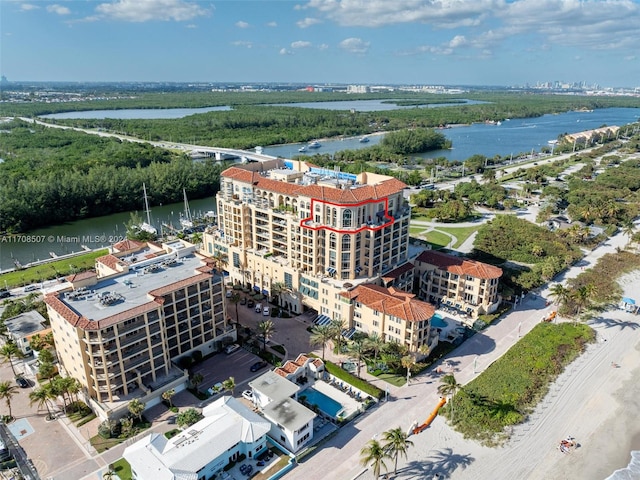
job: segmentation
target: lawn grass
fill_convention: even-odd
[[[453,248],[457,248],[470,236],[477,231],[480,225],[476,226],[464,227],[446,227],[438,226],[437,229],[443,232],[446,232],[456,237],[457,239],[456,243],[453,246]]]
[[[90,439],[91,445],[95,448],[98,453],[101,453],[123,442],[126,439],[115,438],[103,439],[100,435],[96,435]]]
[[[451,241],[451,237],[437,230],[431,230],[425,234],[426,241],[431,244],[434,249],[438,249],[443,248],[448,246]]]
[[[397,374],[391,373],[382,373],[376,377],[380,379],[397,387],[400,387],[406,384],[406,375]]]
[[[114,470],[120,479],[121,480],[132,480],[131,466],[123,457],[113,464]]]
[[[10,272],[0,275],[0,284],[5,285],[9,288],[13,288],[34,283],[40,283],[46,280],[53,279],[66,276],[73,273],[94,268],[95,264],[95,259],[108,253],[108,249],[101,249],[101,250],[47,263]]]

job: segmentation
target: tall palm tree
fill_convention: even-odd
[[[226,266],[228,261],[228,256],[220,250],[216,250],[216,252],[212,257],[214,261],[214,268],[219,271],[223,271]]]
[[[235,306],[235,316],[236,324],[239,325],[238,306],[239,301],[240,303],[241,298],[240,294],[236,293],[234,293],[229,299],[229,301],[233,303]]]
[[[373,351],[374,357],[374,362],[378,363],[377,362],[379,353],[383,348],[385,344],[383,337],[376,332],[374,332],[367,338],[366,343],[367,347]]]
[[[571,299],[575,306],[575,317],[576,323],[579,318],[584,308],[588,307],[591,303],[591,298],[596,292],[596,287],[592,284],[588,284],[582,286],[571,292]]]
[[[331,327],[331,325],[324,325],[320,326],[314,326],[311,331],[309,341],[312,346],[322,346],[322,360],[325,361],[325,348],[327,344],[334,336],[334,331]]]
[[[18,393],[18,386],[12,385],[10,381],[2,381],[0,384],[0,399],[4,399],[7,405],[9,412],[9,418],[12,419],[11,401],[12,397]]]
[[[416,360],[414,356],[412,355],[406,355],[401,358],[401,363],[404,369],[405,368],[406,368],[407,374],[406,378],[407,380],[407,384],[408,386],[410,380],[411,368],[416,364]]]
[[[275,325],[271,320],[266,320],[259,323],[257,327],[259,333],[262,339],[263,343],[263,351],[266,351],[266,345],[267,341],[271,338],[276,331]]]
[[[453,400],[455,395],[462,387],[462,385],[458,383],[453,374],[447,374],[441,379],[441,383],[438,387],[438,393],[450,397],[451,419],[452,425],[454,422],[454,404]]]
[[[174,389],[171,389],[166,391],[161,394],[162,399],[168,402],[169,402],[170,408],[173,408],[172,399],[172,398],[176,393]]]
[[[329,326],[332,330],[333,334],[333,340],[335,340],[335,345],[337,349],[338,354],[342,353],[341,352],[342,342],[343,336],[342,338],[342,333],[347,327],[346,322],[341,319],[334,319],[330,321]]]
[[[622,226],[622,232],[628,237],[626,247],[629,248],[627,247],[631,244],[635,231],[635,226],[633,222],[634,221],[626,221]]]
[[[270,289],[270,293],[271,297],[277,299],[276,303],[279,307],[280,303],[280,298],[279,298],[281,294],[288,291],[289,290],[286,284],[282,282],[274,282],[273,284],[272,282]]]
[[[413,442],[408,439],[408,435],[399,427],[383,432],[383,440],[386,442],[384,448],[390,457],[394,459],[394,474],[397,474],[397,469],[398,457],[401,456],[407,458],[407,453],[408,447],[413,446]]]
[[[53,420],[54,418],[51,412],[49,405],[49,400],[53,400],[55,398],[50,388],[43,387],[34,390],[29,394],[30,406],[33,406],[34,402],[38,404],[38,409],[42,408],[43,404],[47,410],[47,420]]]
[[[571,290],[562,285],[561,283],[557,283],[552,286],[549,291],[549,296],[554,298],[554,302],[558,305],[564,305],[570,297]]]
[[[366,348],[363,339],[359,339],[352,342],[348,347],[348,352],[356,358],[357,362],[357,376],[360,376],[361,363],[366,357]]]
[[[360,450],[361,458],[361,464],[364,466],[371,465],[375,479],[378,480],[383,466],[386,471],[387,467],[383,460],[390,457],[386,450],[376,439],[372,439]]]
[[[236,385],[235,380],[236,379],[232,376],[222,382],[222,384],[225,389],[230,391],[233,396],[233,394]]]
[[[132,399],[127,406],[130,413],[136,417],[137,417],[139,422],[143,421],[142,420],[142,414],[146,407],[146,404],[138,399]]]
[[[16,344],[11,341],[9,341],[0,348],[0,357],[2,357],[2,364],[7,362],[10,364],[14,377],[16,376],[16,372],[13,363],[13,358],[21,358],[22,354],[19,348]]]

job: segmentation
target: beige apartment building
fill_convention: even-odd
[[[416,299],[414,294],[404,291],[372,284],[363,284],[341,294],[344,312],[343,316],[353,319],[353,326],[356,330],[369,334],[378,334],[385,342],[393,342],[406,346],[411,353],[420,353],[426,356],[438,343],[437,333],[431,336],[430,320],[435,312],[435,308],[432,304]]]
[[[222,277],[214,273],[207,259],[195,252],[195,245],[179,240],[161,245],[128,241],[113,245],[111,253],[96,260],[96,271],[70,277],[69,288],[45,296],[59,359],[66,372],[80,381],[93,407],[102,418],[117,417],[126,412],[126,403],[133,398],[140,398],[149,406],[159,402],[161,393],[171,388],[183,389],[188,375],[172,362],[198,351],[204,356],[218,349],[223,341],[230,342],[236,340],[236,330],[226,321]]]
[[[498,285],[502,272],[500,268],[477,261],[468,259],[431,250],[425,250],[414,260],[416,284],[419,297],[429,302],[449,307],[474,318],[481,314],[491,313],[497,309],[501,301],[501,297],[498,293]]]
[[[352,319],[344,317],[340,293],[362,283],[380,283],[383,275],[406,263],[408,258],[410,208],[403,196],[404,183],[392,177],[364,172],[357,175],[319,168],[307,162],[278,159],[272,161],[248,163],[229,168],[221,174],[221,186],[217,196],[218,230],[204,234],[203,253],[213,256],[220,254],[226,257],[229,281],[262,293],[270,298],[275,296],[274,285],[285,286],[285,290],[277,295],[281,305],[296,313],[312,308],[320,314],[350,323]]]

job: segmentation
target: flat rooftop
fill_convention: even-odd
[[[146,261],[143,265],[133,265],[128,273],[99,281],[96,285],[60,294],[59,299],[72,310],[79,315],[93,321],[98,321],[151,302],[153,298],[149,295],[150,291],[200,275],[196,269],[204,265],[203,261],[193,254],[175,260],[175,256],[171,254],[157,256],[153,262]],[[134,255],[140,257],[141,253]]]

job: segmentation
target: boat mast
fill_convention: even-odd
[[[190,222],[192,222],[192,218],[190,210],[186,193],[186,189],[183,188],[184,203],[185,213],[184,211],[185,219]]]
[[[143,182],[143,190],[144,196],[145,210],[147,218],[147,224],[151,226],[150,213],[150,209],[148,203],[148,199],[146,190],[146,186]]]

